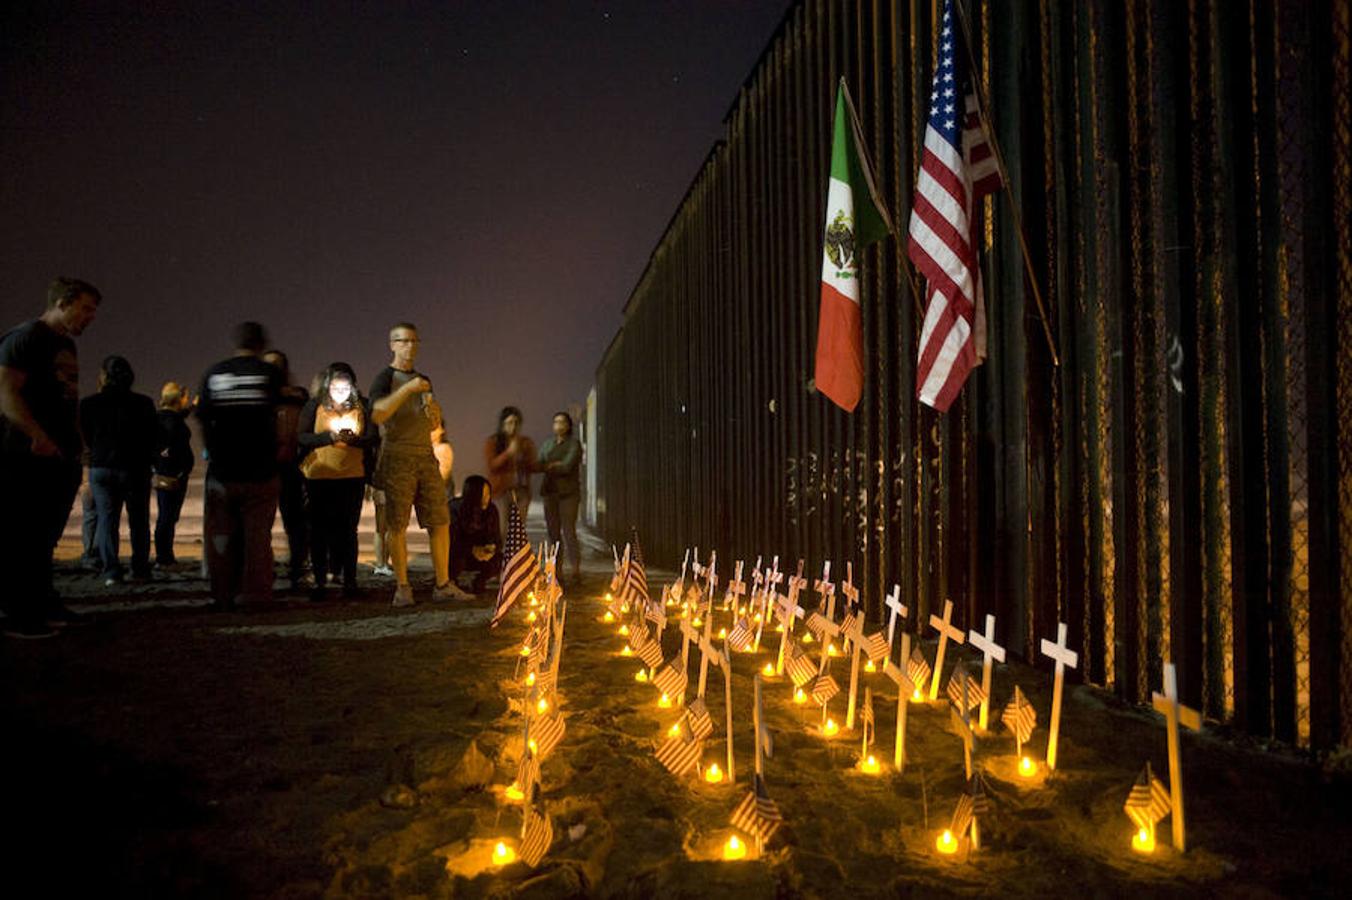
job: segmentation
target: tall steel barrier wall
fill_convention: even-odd
[[[908,217],[934,49],[934,4],[904,0],[806,1],[791,9],[729,110],[725,138],[711,150],[625,306],[623,324],[597,369],[597,522],[618,543],[637,527],[650,561],[676,566],[685,547],[716,548],[724,561],[779,553],[782,564],[851,561],[872,615],[895,582],[921,622],[948,597],[967,627],[993,613],[1012,652],[1037,663],[1036,642],[1065,620],[1082,661],[1078,676],[1138,702],[1160,685],[1162,660],[1176,662],[1185,701],[1251,732],[1319,750],[1352,743],[1352,171],[1348,0],[966,0],[975,56],[1045,302],[1055,362],[1025,272],[1009,194],[986,202],[982,256],[991,315],[990,358],[942,416],[913,399],[919,312],[896,239],[868,248],[861,268],[868,378],[860,409],[845,415],[812,388],[831,111],[838,76],[851,86],[884,194],[901,231]]]

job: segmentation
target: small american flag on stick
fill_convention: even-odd
[[[795,644],[791,644],[785,664],[785,670],[789,675],[795,687],[802,688],[816,678],[818,667],[810,658],[807,653]]]
[[[1154,774],[1148,761],[1130,791],[1124,809],[1127,815],[1139,829],[1149,829],[1170,813],[1172,808],[1169,790]]]
[[[688,705],[686,712],[687,726],[692,736],[697,740],[703,741],[713,733],[714,727],[712,719],[702,698],[697,698]]]
[[[508,531],[504,547],[504,561],[500,581],[500,587],[490,625],[495,628],[514,603],[528,591],[533,581],[538,564],[527,538],[525,528],[515,504],[509,502]]]
[[[811,690],[811,696],[818,705],[824,706],[839,693],[840,688],[833,676],[825,671],[815,677]]]
[[[518,765],[515,783],[525,796],[531,796],[533,786],[539,781],[539,764],[534,754],[527,748]]]
[[[639,626],[631,636],[631,647],[638,656],[648,668],[653,669],[662,664],[663,660],[662,647],[660,642],[649,635],[645,626]]]
[[[631,543],[632,551],[621,592],[623,597],[631,603],[643,602],[646,606],[649,600],[649,593],[646,569],[638,539],[637,530],[633,529]]]
[[[751,649],[754,643],[755,635],[748,620],[744,616],[736,621],[733,628],[727,635],[727,643],[734,651],[743,652]]]
[[[1028,741],[1036,724],[1037,718],[1036,710],[1028,701],[1020,688],[1016,685],[1013,699],[1006,707],[1002,715],[1002,721],[1015,735],[1020,746]]]
[[[866,635],[861,644],[861,648],[871,661],[876,664],[887,658],[890,653],[890,646],[883,632],[880,631],[871,635]]]
[[[671,697],[675,697],[685,692],[688,682],[688,677],[684,668],[679,662],[674,659],[669,662],[658,672],[653,681],[655,688]]]
[[[684,735],[670,738],[663,741],[656,751],[657,760],[674,775],[680,777],[695,770],[702,755],[703,744],[692,736]]]
[[[973,709],[981,705],[985,696],[979,680],[972,678],[964,665],[959,664],[950,678],[947,687],[947,693],[951,702],[962,713],[968,713]],[[963,709],[965,692],[966,709]]]
[[[918,645],[913,650],[910,658],[907,663],[907,674],[912,683],[918,686],[929,681],[932,673],[931,668]]]
[[[542,760],[548,757],[561,741],[565,732],[565,723],[562,714],[557,713],[539,718],[535,723],[531,740],[535,742],[533,753],[538,759]]]
[[[758,773],[754,775],[752,788],[735,809],[730,818],[731,825],[762,843],[768,842],[784,821],[777,805],[768,795],[763,777]]]
[[[536,868],[542,860],[553,841],[553,828],[548,815],[538,810],[534,803],[526,807],[522,841],[519,856],[530,868]]]

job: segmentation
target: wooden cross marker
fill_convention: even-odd
[[[819,677],[826,674],[830,657],[829,653],[830,643],[827,636],[834,637],[841,635],[841,626],[834,621],[835,601],[835,594],[833,589],[826,593],[827,608],[824,615],[825,623],[822,627],[821,647],[821,656],[818,673]],[[828,717],[827,712],[829,707],[829,701],[822,706],[822,722],[824,727]]]
[[[894,646],[895,627],[899,618],[904,620],[908,616],[909,608],[901,602],[900,591],[900,585],[895,583],[893,589],[884,602],[885,608],[889,610],[887,632],[887,639],[889,648]],[[904,656],[903,663],[907,660]]]
[[[712,607],[712,598],[719,582],[717,571],[717,560],[716,551],[711,551],[710,563],[705,572],[706,582],[706,595],[709,599],[710,610]]]
[[[681,619],[679,627],[682,637],[681,663],[683,671],[688,671],[688,664],[689,648],[692,643],[698,645],[701,639],[700,631],[694,627],[692,617],[688,616]],[[684,692],[676,699],[679,704],[684,702]]]
[[[757,604],[763,595],[765,587],[765,580],[764,573],[761,567],[762,557],[758,556],[752,572],[750,594],[748,600],[748,614],[753,614]]]
[[[903,632],[901,640],[902,654],[902,665],[898,666],[889,659],[885,662],[883,672],[898,686],[898,697],[894,754],[894,766],[899,775],[903,772],[905,753],[905,737],[909,697],[918,689],[907,674],[906,663],[910,655],[911,635]]]
[[[723,676],[725,685],[725,705],[727,748],[727,777],[730,784],[735,782],[735,767],[733,741],[730,658],[725,641],[721,651],[712,644],[708,628],[698,646],[701,653],[701,670],[698,688],[698,698],[703,699],[705,695],[707,668],[711,663],[719,668]]]
[[[756,635],[754,645],[754,651],[759,652],[764,625],[771,618],[778,596],[777,586],[783,579],[783,574],[778,571],[778,555],[773,558],[771,569],[764,576],[765,584],[763,589],[759,609],[753,603],[752,614],[759,613],[760,617],[756,624]]]
[[[963,644],[966,636],[962,630],[950,624],[953,607],[952,600],[945,599],[942,617],[931,614],[929,621],[931,626],[939,632],[939,640],[936,659],[933,671],[929,693],[929,700],[933,701],[937,699],[940,681],[942,673],[947,643],[952,640],[959,645]]]
[[[982,682],[983,698],[980,705],[978,726],[984,732],[987,728],[993,661],[1005,662],[1005,649],[994,642],[995,616],[987,614],[984,634],[973,630],[969,632],[969,643],[983,653],[983,667]]]
[[[724,600],[724,609],[731,607],[735,619],[741,599],[746,593],[747,585],[742,579],[744,562],[738,559],[735,566],[735,572],[733,578],[728,584]]]
[[[862,615],[857,615],[852,619],[853,627],[845,636],[849,639],[852,646],[852,660],[850,686],[847,709],[846,728],[851,730],[854,726],[858,682],[860,666],[861,645],[864,637],[864,623]]]
[[[1041,639],[1041,653],[1055,660],[1054,689],[1047,754],[1046,759],[1049,769],[1055,770],[1057,753],[1065,667],[1077,668],[1078,654],[1068,649],[1066,644],[1068,627],[1065,623],[1058,622],[1058,635],[1055,643],[1047,639]]]
[[[791,640],[796,618],[801,619],[807,614],[804,609],[797,601],[799,593],[808,584],[802,575],[805,562],[800,558],[796,575],[790,577],[788,581],[788,592],[782,604],[778,605],[776,612],[779,617],[782,630],[776,665],[776,674],[783,674],[785,651],[789,641]]]
[[[817,581],[814,585],[814,589],[821,598],[819,608],[826,605],[829,598],[832,605],[831,608],[834,609],[834,603],[835,585],[830,580],[830,575],[831,563],[828,559],[824,564],[822,578]]]
[[[717,652],[712,643],[712,622],[713,616],[709,615],[705,621],[703,634],[696,644],[696,648],[701,652],[701,658],[697,697],[703,698],[707,677],[710,653]]]
[[[1175,664],[1166,661],[1163,666],[1163,694],[1156,692],[1152,693],[1152,707],[1165,716],[1168,746],[1173,844],[1179,853],[1186,852],[1184,806],[1179,723],[1195,731],[1200,731],[1201,719],[1198,712],[1180,703],[1177,690]]]

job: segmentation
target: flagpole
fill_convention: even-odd
[[[982,121],[1005,189],[1009,195],[1011,211],[1025,264],[1028,279],[1032,288],[1042,328],[1054,366],[1059,367],[1059,357],[1050,328],[1022,222],[1019,206],[1013,194],[1012,186],[992,124],[986,121],[983,114]],[[958,13],[957,17],[963,32],[963,45],[969,61],[969,70],[973,91],[977,94],[982,113],[989,108],[984,92],[977,77],[977,69],[972,50],[970,32],[961,0],[954,0],[954,6]]]

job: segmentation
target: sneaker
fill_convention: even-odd
[[[444,585],[435,587],[432,593],[432,601],[439,601],[454,600],[461,601],[473,599],[473,595],[469,594],[463,590],[453,581],[449,581]]]
[[[397,585],[393,599],[392,606],[397,607],[408,607],[414,605],[415,602],[410,585],[406,584]]]
[[[63,604],[58,603],[45,610],[45,623],[51,628],[75,627],[87,625],[92,622],[92,616],[76,612]]]
[[[124,584],[124,577],[120,574],[112,574],[104,578],[104,587],[114,587]]]
[[[379,576],[392,577],[394,574],[393,568],[386,564],[376,564],[372,566],[372,573]]]
[[[60,633],[42,621],[34,621],[7,619],[4,630],[6,636],[17,639],[34,640],[51,638],[56,636]]]

